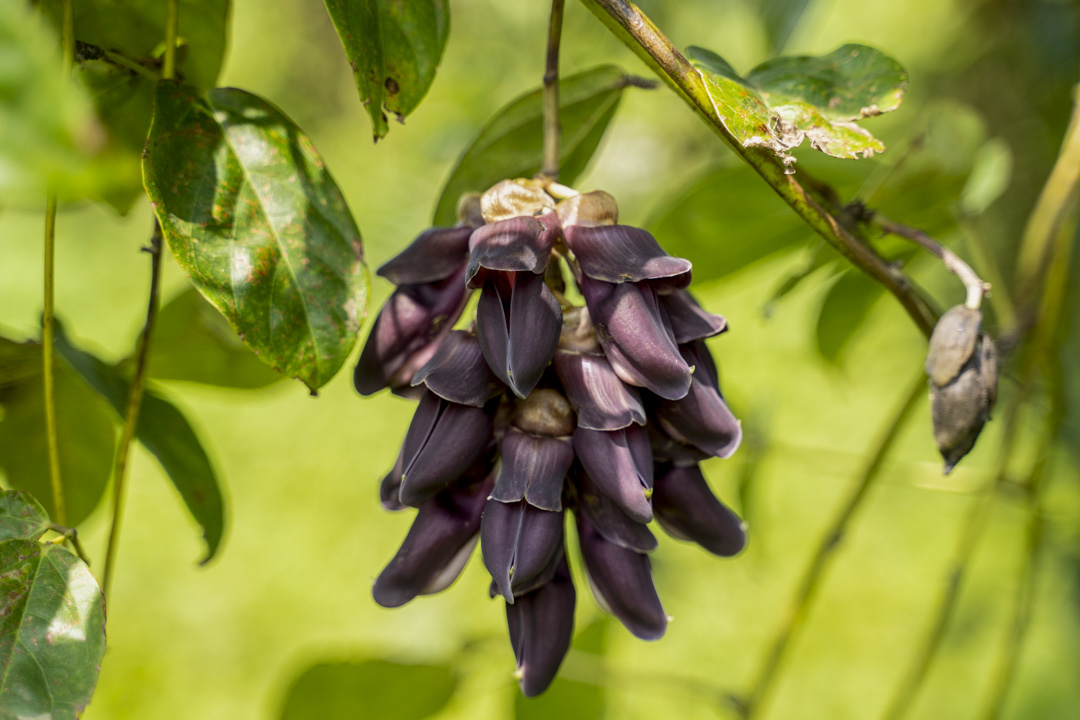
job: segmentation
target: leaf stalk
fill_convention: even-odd
[[[565,0],[552,0],[546,56],[545,73],[543,79],[543,156],[540,174],[553,181],[558,179],[559,167],[561,126],[559,120],[559,55]]]

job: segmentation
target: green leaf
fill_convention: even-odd
[[[51,516],[55,517],[46,434],[42,349],[38,343],[16,343],[0,337],[0,463],[7,487],[25,491],[34,496]],[[54,368],[59,458],[67,515],[65,523],[76,527],[93,511],[102,498],[112,471],[116,435],[114,418],[107,405],[62,358],[58,358]]]
[[[1003,138],[993,138],[982,145],[974,158],[974,165],[960,196],[960,206],[962,211],[969,215],[977,215],[982,213],[1002,195],[1008,187],[1012,175],[1013,157],[1009,144]]]
[[[790,37],[799,24],[809,4],[809,0],[761,0],[759,10],[764,31],[770,42],[770,46],[774,52],[779,52],[787,43]]]
[[[0,541],[13,540],[38,540],[50,527],[49,517],[43,507],[28,493],[17,491],[0,491]]]
[[[840,364],[842,352],[861,326],[872,309],[874,302],[883,294],[883,288],[863,273],[853,269],[848,269],[842,273],[827,292],[817,320],[816,329],[816,340],[817,348],[823,358],[834,364]]]
[[[93,694],[106,645],[103,595],[88,568],[71,552],[60,546],[21,539],[0,541],[0,720],[22,720],[26,718],[74,718],[81,714]]]
[[[789,153],[807,138],[812,147],[834,157],[856,159],[884,151],[884,145],[855,121],[892,111],[899,106],[907,80],[906,71],[892,58],[869,46],[849,44],[821,57],[801,56],[777,58],[758,65],[745,77],[740,77],[727,62],[711,51],[695,47],[688,48],[687,56],[701,73],[718,119],[742,146],[769,148],[788,165],[795,161]]]
[[[237,89],[214,89],[204,101],[191,87],[165,81],[158,86],[155,116],[144,157],[144,182],[174,257],[211,304],[223,313],[243,341],[259,358],[284,374],[302,380],[313,392],[324,385],[342,366],[354,346],[368,304],[368,280],[360,235],[343,197],[310,140],[281,111],[256,96]]]
[[[203,529],[207,550],[203,564],[213,558],[221,542],[224,526],[223,498],[214,469],[198,437],[183,414],[173,405],[150,388],[146,388],[140,408],[136,437],[157,459],[179,493],[190,513]],[[129,380],[114,367],[108,365],[94,356],[73,346],[61,331],[56,336],[56,351],[64,357],[91,387],[111,404],[118,417],[122,422],[131,386]]]
[[[440,666],[402,664],[383,660],[367,660],[358,662],[318,663],[304,670],[291,685],[281,712],[281,720],[354,720],[361,718],[384,720],[421,720],[437,713],[448,703],[457,685],[457,675],[450,667]]]
[[[234,388],[260,388],[280,380],[281,376],[252,354],[217,310],[194,288],[188,288],[161,308],[154,331],[147,376],[158,379],[177,380]]]
[[[403,119],[417,107],[432,83],[449,34],[450,12],[446,0],[412,0],[405,2],[390,0],[325,0],[325,4],[348,58],[360,96],[372,120],[376,140],[386,135],[389,127],[384,109]]]
[[[710,171],[664,211],[659,219],[648,224],[650,230],[669,253],[689,259],[693,264],[694,280],[700,282],[725,277],[775,253],[794,247],[812,232],[777,195],[756,181],[756,173],[745,164]]]
[[[459,196],[469,192],[483,192],[500,180],[533,176],[539,171],[542,160],[542,91],[537,89],[515,99],[495,114],[459,158],[438,200],[434,214],[434,225],[439,226],[453,225],[456,217],[455,211]],[[596,150],[630,80],[622,70],[613,66],[601,66],[561,79],[560,84],[560,181],[571,185],[583,171]]]

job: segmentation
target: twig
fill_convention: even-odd
[[[902,272],[894,268],[863,240],[857,237],[858,228],[844,222],[822,204],[827,202],[826,197],[816,197],[796,180],[769,150],[743,147],[729,132],[718,117],[701,75],[637,7],[625,0],[582,0],[587,7],[688,103],[737,154],[760,174],[763,178],[799,216],[855,265],[895,296],[924,335],[930,336],[938,315],[915,290]]]
[[[50,529],[60,535],[60,541],[70,541],[78,557],[88,566],[92,563],[84,551],[78,538],[78,533],[76,529],[63,526],[56,523],[50,523]]]
[[[991,289],[990,284],[982,280],[968,264],[953,252],[939,243],[923,231],[888,219],[876,211],[872,211],[870,218],[872,222],[887,233],[910,240],[940,259],[947,270],[958,277],[966,288],[966,305],[973,309],[978,309],[983,298]]]
[[[178,30],[178,0],[168,0],[166,10],[165,45],[162,79],[173,79],[176,74],[176,54]]]
[[[926,392],[926,377],[921,372],[878,442],[871,458],[862,472],[857,484],[821,541],[796,593],[787,615],[781,623],[764,664],[753,686],[748,701],[740,703],[747,718],[758,717],[769,698],[790,641],[805,621],[834,553],[839,547],[856,512],[861,505],[883,465],[884,460],[894,444],[900,431],[918,402]]]
[[[543,80],[543,159],[540,174],[554,181],[558,179],[561,128],[559,120],[559,53],[565,0],[552,0],[545,70]]]
[[[117,51],[103,48],[93,44],[81,41],[76,41],[75,50],[75,59],[79,62],[87,62],[97,60],[101,60],[139,75],[144,78],[153,82],[159,81],[162,77],[161,72],[142,62],[132,59]]]

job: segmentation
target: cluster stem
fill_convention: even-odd
[[[540,175],[554,181],[558,179],[560,160],[560,138],[561,128],[559,120],[559,56],[565,0],[552,0],[546,56],[545,71],[543,79],[543,157]]]

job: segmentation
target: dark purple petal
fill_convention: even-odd
[[[501,393],[504,387],[488,366],[477,338],[470,333],[463,331],[452,331],[441,341],[435,354],[413,377],[411,385],[425,384],[428,390],[445,399],[460,404],[481,407],[489,400]]]
[[[691,382],[691,369],[680,353],[670,326],[660,307],[655,290],[647,283],[627,283],[615,285],[583,277],[581,285],[598,338],[613,369],[624,382],[645,387],[664,398],[677,399],[686,395]]]
[[[649,558],[645,555],[619,546],[605,539],[580,512],[577,516],[581,552],[593,592],[601,606],[616,616],[631,633],[644,640],[656,640],[663,636],[666,629],[667,619],[652,581]]]
[[[563,229],[566,243],[573,252],[585,274],[594,279],[612,283],[638,282],[644,280],[657,280],[659,292],[669,292],[687,287],[691,278],[691,263],[687,260],[668,255],[647,231],[635,227],[620,225],[601,225],[589,226],[571,225]]]
[[[578,510],[605,539],[621,547],[641,553],[651,552],[657,548],[656,538],[645,525],[632,519],[615,503],[599,490],[588,474],[580,471],[579,480]]]
[[[467,262],[469,239],[473,231],[472,227],[455,227],[451,228],[432,228],[422,233],[403,251],[378,269],[377,274],[398,285],[430,283],[447,278],[459,271]]]
[[[408,506],[401,503],[399,498],[402,475],[403,454],[400,450],[397,459],[393,468],[383,479],[380,485],[380,500],[385,509],[393,511],[401,510]]]
[[[452,328],[465,306],[469,292],[463,285],[463,267],[449,278],[432,284],[406,285],[397,289],[384,306],[376,319],[354,373],[354,385],[362,395],[370,395],[388,386],[395,388],[408,388],[416,371],[434,355],[440,341]]]
[[[645,425],[648,433],[653,454],[654,463],[670,463],[680,466],[694,465],[713,456],[693,446],[683,443],[668,436],[659,426],[655,418],[651,418]]]
[[[719,390],[715,367],[710,354],[702,341],[682,346],[683,355],[687,362],[695,366],[694,380],[687,395],[682,399],[673,401],[660,400],[653,413],[662,430],[676,440],[693,445],[712,455],[723,458],[729,457],[739,446],[742,436],[741,425],[728,408]]]
[[[457,489],[444,491],[422,505],[403,543],[395,556],[377,579],[372,590],[376,602],[385,607],[398,607],[410,601],[418,595],[436,593],[446,588],[457,578],[467,561],[478,537],[482,513],[492,483],[488,481]]]
[[[538,383],[557,346],[561,329],[562,315],[559,304],[545,284],[542,275],[523,272],[503,276],[491,275],[484,286],[477,308],[477,331],[480,344],[488,364],[497,377],[510,387],[518,397],[526,397]]]
[[[522,692],[529,697],[537,696],[545,691],[554,678],[571,644],[576,594],[567,562],[564,557],[558,565],[552,580],[538,589],[519,597],[515,603],[506,605],[509,634],[517,662],[517,674]]]
[[[661,306],[667,314],[676,342],[680,345],[693,341],[717,335],[727,330],[727,322],[723,316],[707,312],[700,306],[688,291],[680,291],[659,297]]]
[[[695,542],[711,553],[724,557],[736,555],[745,547],[746,541],[745,527],[739,517],[716,498],[711,491],[699,468],[695,465],[688,467],[674,467],[657,475],[653,498],[655,516],[664,530],[677,539]]]
[[[418,506],[460,478],[489,451],[492,444],[494,402],[484,409],[449,402],[429,392],[421,399],[403,444],[403,474],[399,500],[407,505]]]
[[[638,426],[632,425],[624,429],[613,431],[595,431],[579,427],[575,430],[573,438],[575,451],[586,473],[591,477],[597,488],[634,520],[641,523],[648,523],[653,516],[649,498],[651,494],[653,465],[648,436],[645,430]]]
[[[503,438],[500,445],[502,466],[491,498],[506,503],[525,500],[532,506],[553,512],[562,510],[561,496],[565,477],[573,461],[574,451],[570,437],[538,437],[511,427]]]
[[[466,281],[471,288],[478,288],[484,286],[488,270],[506,272],[527,272],[543,274],[547,266],[551,250],[560,232],[558,218],[553,212],[539,218],[529,217],[515,217],[482,226],[473,232],[469,241],[469,257]]]
[[[578,426],[594,430],[615,430],[623,428],[633,423],[645,424],[645,413],[637,391],[626,385],[619,379],[603,355],[557,350],[554,357],[554,368],[570,402],[577,412]]]
[[[481,528],[481,545],[484,562],[501,593],[508,603],[514,603],[514,597],[531,591],[550,581],[563,551],[563,513],[537,509],[525,502],[503,503],[496,500],[489,500],[484,510]]]

